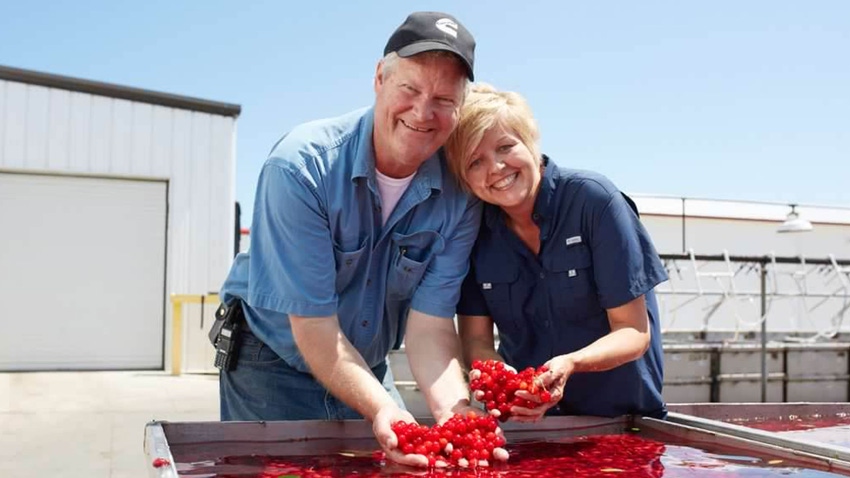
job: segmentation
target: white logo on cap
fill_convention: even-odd
[[[457,38],[457,31],[458,27],[457,23],[452,20],[448,18],[444,18],[437,20],[435,24],[436,28],[442,31],[447,34],[451,35],[452,37]]]

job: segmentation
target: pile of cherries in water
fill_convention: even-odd
[[[429,427],[425,425],[398,421],[391,426],[398,439],[398,448],[405,454],[418,454],[426,456],[429,461],[429,466],[434,467],[440,462],[462,467],[484,465],[488,464],[494,453],[494,449],[505,444],[504,438],[496,433],[498,426],[495,418],[488,416],[479,416],[470,411],[467,415],[454,414],[447,422]]]
[[[498,427],[495,416],[479,416],[471,412],[465,415],[456,414],[444,423],[430,427],[414,423],[396,422],[391,426],[398,439],[398,448],[405,454],[419,454],[427,457],[432,467],[440,463],[463,467],[489,464],[495,449],[505,445],[504,437],[496,433]],[[477,360],[472,363],[472,369],[479,372],[477,378],[473,379],[470,385],[472,389],[483,393],[481,400],[488,411],[497,410],[498,419],[504,421],[510,418],[512,405],[532,408],[540,404],[516,396],[516,392],[522,390],[536,396],[542,402],[548,402],[551,398],[550,393],[535,383],[538,376],[547,371],[547,367],[528,368],[518,373],[505,366],[503,362],[492,360]]]

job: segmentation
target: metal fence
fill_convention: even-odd
[[[712,336],[734,341],[754,338],[759,334],[789,341],[815,341],[835,338],[838,334],[850,332],[850,319],[846,319],[850,303],[850,261],[837,259],[832,255],[822,258],[780,257],[770,254],[763,256],[731,256],[726,252],[715,255],[700,255],[691,250],[684,254],[661,254],[671,280],[657,286],[661,312],[661,325],[667,339],[674,340],[677,335],[696,333],[700,339],[710,340]]]

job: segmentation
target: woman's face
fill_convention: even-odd
[[[483,201],[502,207],[505,211],[532,209],[537,189],[541,179],[541,170],[539,161],[514,132],[506,127],[499,121],[485,133],[480,143],[464,163],[464,180],[472,192]]]

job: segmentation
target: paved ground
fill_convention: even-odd
[[[175,377],[163,372],[43,372],[39,373],[0,373],[0,477],[19,478],[39,477],[144,478],[147,474],[143,443],[145,424],[151,420],[188,421],[214,421],[218,419],[218,378],[214,375],[186,375]]]

